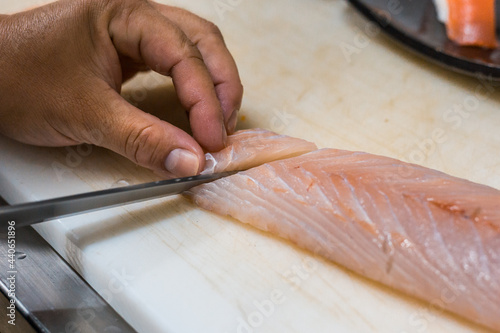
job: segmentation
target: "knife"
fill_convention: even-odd
[[[15,227],[22,227],[59,218],[100,210],[133,203],[181,193],[195,186],[234,174],[236,171],[217,173],[165,180],[85,193],[45,200],[36,202],[26,203],[3,207],[0,207],[0,226],[3,227],[15,221]]]

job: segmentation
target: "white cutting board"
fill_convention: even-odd
[[[69,263],[137,330],[143,332],[465,332],[485,330],[475,325],[365,279],[297,248],[289,243],[232,220],[202,211],[182,197],[173,197],[41,224],[36,228]],[[245,89],[240,128],[261,127],[310,140],[321,146],[358,150],[401,158],[500,189],[500,86],[486,86],[476,79],[452,73],[409,53],[376,31],[342,0],[294,0],[256,1],[241,0],[169,1],[189,9],[211,20],[221,28],[239,66]],[[104,149],[74,150],[29,147],[0,137],[0,192],[11,204],[112,187],[117,182],[139,183],[155,179],[151,173]],[[127,85],[124,92],[131,101],[148,110],[170,108],[178,110],[169,81],[154,75],[142,75]],[[0,0],[4,12],[15,11],[40,2],[27,0],[15,2]]]

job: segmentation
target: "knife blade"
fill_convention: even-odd
[[[73,195],[40,201],[20,204],[4,207],[0,207],[0,226],[7,226],[10,221],[15,221],[15,227],[22,227],[58,218],[65,217],[114,207],[181,193],[195,186],[234,174],[236,171],[226,172],[157,181],[153,182],[103,190]]]

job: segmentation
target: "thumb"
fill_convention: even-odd
[[[182,130],[150,114],[144,112],[130,104],[114,91],[109,90],[104,94],[112,96],[104,96],[107,106],[98,113],[102,116],[95,121],[95,127],[100,135],[100,142],[96,142],[98,138],[95,134],[89,141],[94,144],[104,147],[124,156],[139,165],[152,170],[160,176],[167,178],[191,176],[197,174],[204,168],[204,154],[202,149],[196,141],[188,134]]]

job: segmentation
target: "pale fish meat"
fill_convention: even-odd
[[[225,171],[244,170],[272,161],[278,160],[300,155],[318,149],[315,144],[302,139],[282,135],[263,129],[250,129],[239,131],[228,137],[228,144],[226,148],[218,152],[206,154],[206,165],[202,174],[216,173]]]
[[[222,215],[229,215],[240,221],[292,241],[299,246],[325,257],[358,273],[496,330],[500,330],[500,191],[423,167],[376,155],[332,149],[323,149],[295,157],[272,162],[194,188],[185,193],[199,206]]]

